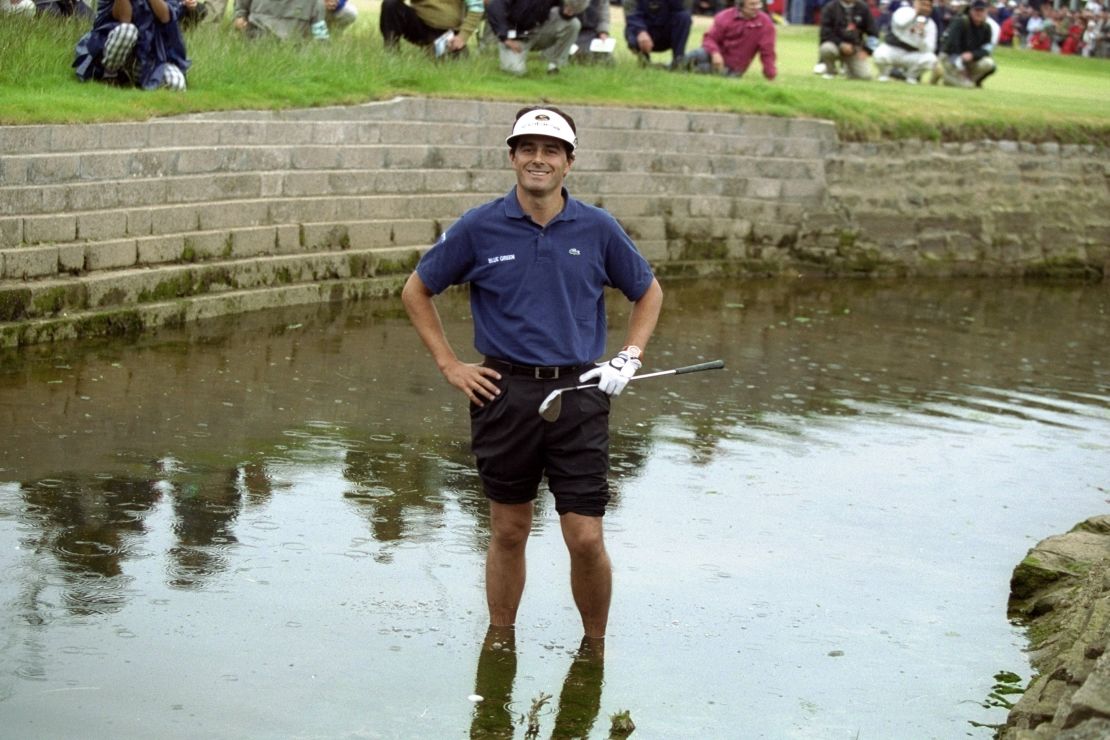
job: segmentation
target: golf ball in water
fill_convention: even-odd
[[[468,700],[473,703],[477,703],[483,701],[484,697],[480,695],[476,694],[472,694],[468,696]]]

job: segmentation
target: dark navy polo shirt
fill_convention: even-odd
[[[435,295],[452,285],[469,283],[471,307],[475,326],[475,347],[480,353],[526,365],[561,366],[590,363],[605,352],[606,330],[604,287],[616,287],[632,302],[642,297],[654,279],[650,266],[615,219],[602,209],[574,200],[563,188],[564,210],[542,228],[521,210],[513,188],[507,195],[467,211],[421,259],[416,269],[425,286]]]

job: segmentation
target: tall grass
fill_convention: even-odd
[[[400,54],[385,54],[377,27],[377,0],[370,0],[356,25],[328,43],[247,42],[225,26],[205,25],[186,34],[192,66],[187,93],[145,92],[77,82],[70,68],[74,44],[87,27],[87,22],[0,17],[0,122],[8,124],[128,120],[202,110],[271,109],[359,103],[402,95],[706,110],[830,119],[847,139],[916,138],[950,140],[988,138],[1110,145],[1110,62],[1002,49],[997,53],[1000,69],[981,90],[821,79],[811,73],[816,57],[816,28],[800,26],[780,27],[778,36],[779,76],[773,84],[762,80],[758,59],[743,80],[674,73],[639,66],[626,49],[618,48],[616,66],[574,66],[548,77],[537,59],[524,79],[500,73],[496,53],[473,48],[468,59],[438,64],[421,51],[403,44]],[[709,20],[698,16],[693,37],[700,40]],[[621,31],[620,15],[614,12],[614,33]]]

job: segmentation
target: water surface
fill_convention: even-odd
[[[569,594],[566,556],[550,497],[542,498],[529,551],[529,576],[515,637],[487,636],[482,574],[488,515],[470,461],[465,399],[442,380],[395,302],[305,308],[238,317],[140,338],[38,347],[0,354],[0,719],[10,737],[404,738],[523,737],[533,700],[550,695],[536,713],[540,736],[607,737],[611,713],[630,710],[639,737],[888,738],[986,737],[1006,713],[986,700],[1001,669],[1029,676],[1024,633],[1005,619],[1010,571],[1036,542],[1106,510],[1110,496],[1110,290],[1100,285],[979,282],[834,282],[800,281],[668,283],[664,316],[648,353],[647,370],[724,358],[728,370],[643,381],[615,400],[612,420],[615,497],[605,525],[615,569],[615,596],[605,652],[580,648],[581,628]],[[455,346],[473,358],[465,299],[457,294],[440,301]]]

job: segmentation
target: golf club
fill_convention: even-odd
[[[552,422],[556,421],[561,414],[562,394],[572,391],[598,387],[597,383],[590,383],[554,390],[543,401],[539,407],[539,414],[545,421]],[[724,361],[718,360],[635,376],[631,377],[630,382],[659,376],[683,374],[708,370],[724,368]]]

